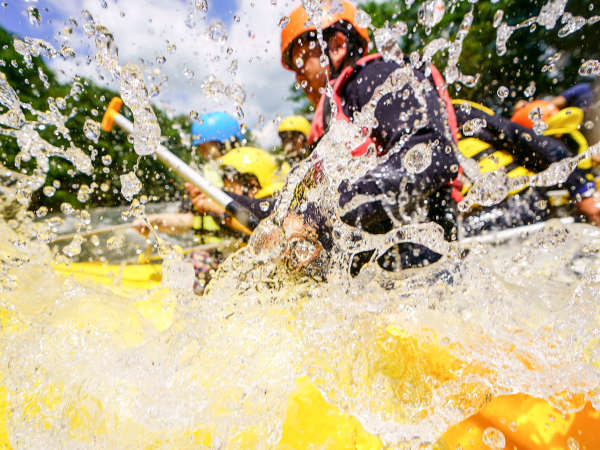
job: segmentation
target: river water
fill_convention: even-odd
[[[0,380],[5,389],[7,438],[13,448],[272,448],[279,444],[290,416],[290,397],[308,383],[331,405],[358,420],[359,428],[389,446],[434,446],[448,428],[483,408],[496,395],[523,393],[544,399],[564,413],[581,410],[588,401],[600,409],[600,361],[598,299],[600,295],[600,230],[588,225],[552,222],[532,234],[496,245],[446,243],[435,224],[397,224],[392,235],[384,238],[350,231],[333,213],[334,243],[326,273],[320,275],[291,272],[276,259],[257,254],[256,242],[280,225],[297,188],[318,162],[325,180],[306,195],[335,211],[337,187],[342,179],[359,177],[377,162],[373,154],[358,162],[339,150],[354,147],[362,133],[360,125],[335,123],[309,159],[291,177],[272,218],[262,223],[249,246],[235,253],[223,264],[205,296],[196,297],[189,288],[189,270],[172,246],[186,241],[160,241],[165,282],[149,289],[127,289],[114,285],[100,285],[56,273],[54,263],[105,258],[113,262],[136,255],[145,242],[123,240],[118,233],[82,252],[76,241],[71,250],[51,248],[54,233],[116,223],[107,211],[63,211],[67,224],[52,217],[41,220],[26,210],[28,199],[46,177],[48,156],[64,157],[79,171],[89,173],[92,162],[83,149],[54,147],[44,142],[26,118],[16,92],[4,82],[2,125],[17,139],[23,155],[37,160],[40,170],[30,174],[12,174],[3,191],[5,218],[0,223],[0,317],[1,321]],[[97,64],[121,79],[121,94],[137,121],[133,145],[139,155],[149,154],[161,135],[140,70],[133,63],[121,66],[109,30],[96,26],[90,14],[83,17],[94,41]],[[383,249],[408,238],[439,250],[444,256],[437,264],[392,275],[371,264],[355,277],[348,275],[345,256],[350,248]],[[137,177],[130,171],[123,180],[123,195],[132,197],[131,216],[147,213],[137,200]],[[400,71],[385,85],[389,92],[408,87],[422,89],[408,73]],[[539,177],[549,186],[560,180],[570,162]],[[487,192],[504,182],[502,178],[479,180]],[[357,122],[371,128],[368,109]],[[57,128],[67,120],[60,114],[52,119]],[[472,17],[463,18],[467,30]]]

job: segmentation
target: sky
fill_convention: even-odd
[[[286,100],[290,93],[289,88],[294,82],[294,74],[282,68],[280,61],[280,20],[299,4],[299,0],[208,0],[208,13],[196,12],[196,26],[188,27],[186,21],[194,0],[4,0],[0,7],[0,26],[19,35],[44,39],[57,47],[65,43],[76,50],[77,56],[72,59],[55,58],[46,62],[57,72],[61,82],[72,82],[76,75],[89,77],[99,84],[118,90],[119,84],[107,73],[98,69],[93,59],[95,48],[93,39],[85,35],[83,28],[82,10],[89,10],[96,25],[104,25],[113,35],[119,51],[119,62],[122,66],[129,62],[137,64],[144,69],[147,87],[165,76],[169,79],[152,101],[158,106],[178,114],[201,114],[220,109],[234,114],[236,102],[230,97],[203,90],[203,82],[211,75],[216,86],[240,85],[246,95],[242,106],[244,120],[255,133],[261,146],[268,147],[277,143],[277,121],[292,112],[295,105]],[[41,24],[30,24],[27,12],[28,7],[36,7],[41,15]],[[69,24],[74,29],[67,41],[58,35]],[[212,24],[215,31],[210,38],[208,31]],[[223,23],[220,34],[219,21]]]

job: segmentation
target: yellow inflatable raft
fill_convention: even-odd
[[[600,413],[587,404],[577,413],[563,415],[546,401],[520,394],[490,399],[483,386],[473,386],[473,390],[455,401],[468,403],[469,408],[477,407],[478,412],[462,422],[450,428],[433,447],[443,449],[486,449],[502,443],[507,449],[600,449]],[[308,377],[299,377],[295,390],[288,400],[279,449],[325,448],[330,449],[383,449],[384,445],[379,438],[365,431],[359,421],[326,401],[318,389]],[[388,327],[381,339],[381,351],[390,361],[383,370],[394,382],[399,393],[410,389],[417,397],[431,395],[430,380],[449,381],[460,376],[459,366],[464,368],[466,363],[458,360],[433,340],[410,336],[397,327]],[[59,265],[54,268],[60,274],[73,277],[86,283],[98,283],[136,296],[135,308],[161,332],[173,324],[173,299],[169,291],[160,287],[160,265],[114,266],[91,263],[80,263],[67,266]],[[61,413],[69,415],[67,433],[86,447],[93,447],[91,438],[108,432],[94,409],[102,410],[101,401],[83,394],[79,404],[72,404],[69,410]],[[152,437],[156,444],[147,448],[180,448],[211,447],[213,438],[210,429],[198,429],[192,433],[175,431],[167,439],[163,433],[145,429],[127,417],[119,418],[130,432]],[[119,317],[108,305],[102,311],[81,309],[74,312],[83,321],[96,320],[121,334],[126,345],[136,345],[136,318]],[[51,414],[62,395],[62,387],[56,386],[29,398],[26,407],[30,416]],[[0,449],[12,449],[7,419],[10,409],[6,389],[0,385]],[[247,428],[228,444],[228,448],[255,448],[259,431]],[[0,311],[3,333],[11,332],[11,314],[7,311]],[[429,381],[407,381],[411,373],[425,374]],[[486,369],[470,366],[469,370],[476,372]],[[583,403],[583,397],[569,401]],[[75,321],[70,321],[69,326],[77,326]],[[139,295],[142,290],[149,290],[143,295]]]

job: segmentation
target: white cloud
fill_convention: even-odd
[[[81,9],[87,9],[92,13],[96,24],[102,24],[112,32],[119,49],[119,61],[122,66],[129,61],[140,64],[144,69],[148,86],[152,75],[166,74],[169,81],[154,101],[161,106],[168,106],[178,113],[188,113],[193,110],[202,113],[217,109],[234,113],[234,101],[224,96],[218,99],[211,98],[201,91],[202,79],[211,74],[227,85],[237,83],[246,91],[246,100],[243,105],[246,121],[251,128],[257,124],[261,114],[267,124],[279,114],[284,115],[291,113],[294,105],[286,100],[294,75],[283,69],[280,63],[279,45],[280,35],[279,20],[296,6],[297,2],[278,0],[274,6],[271,0],[238,0],[237,18],[226,29],[228,37],[223,43],[208,38],[207,30],[212,21],[206,22],[199,13],[197,24],[192,30],[185,23],[189,2],[152,0],[108,0],[108,8],[102,8],[100,0],[52,0],[56,12],[63,14],[66,21],[70,15],[80,22],[69,44],[78,50],[78,58],[70,61],[53,60],[53,67],[62,71],[69,80],[76,74],[86,76],[117,89],[118,84],[107,79],[101,80],[94,63],[89,61],[94,45],[83,33],[81,27]],[[167,41],[176,45],[177,49],[172,55],[166,51]],[[237,73],[232,74],[227,70],[235,59],[238,65]],[[156,59],[161,56],[166,56],[166,63],[159,65]],[[183,73],[187,70],[195,73],[191,81]],[[58,21],[54,21],[58,30],[64,25]]]
[[[270,150],[281,143],[279,138],[278,131],[279,121],[275,119],[269,121],[261,128],[256,128],[253,132],[253,137],[257,145],[262,148]]]

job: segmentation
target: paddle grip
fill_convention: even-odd
[[[258,225],[259,221],[249,210],[233,200],[227,204],[225,208],[227,212],[250,230],[254,230]]]

